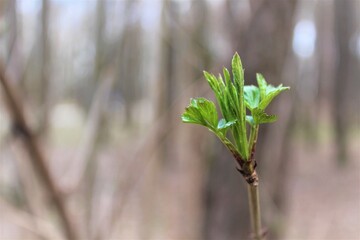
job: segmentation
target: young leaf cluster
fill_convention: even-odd
[[[244,87],[244,93],[245,103],[248,109],[250,110],[253,121],[248,122],[252,125],[257,124],[268,123],[276,121],[277,117],[274,115],[269,115],[265,113],[266,107],[270,104],[273,99],[283,91],[289,89],[289,87],[285,87],[281,84],[277,87],[271,86],[273,85],[268,85],[263,76],[259,73],[256,75],[257,79],[258,87],[252,85]]]
[[[251,154],[252,148],[256,141],[259,124],[267,123],[276,121],[276,115],[268,115],[265,111],[266,108],[277,95],[290,88],[280,85],[275,87],[267,83],[261,74],[257,74],[258,87],[252,85],[248,86],[244,86],[244,72],[239,55],[237,53],[233,56],[232,63],[232,79],[228,70],[223,67],[223,76],[219,75],[218,77],[208,72],[204,71],[204,75],[214,93],[223,118],[219,120],[215,104],[211,101],[204,98],[195,98],[191,99],[190,104],[182,115],[182,122],[203,125],[216,134],[221,141],[226,145],[233,154],[235,153],[240,156],[243,161],[248,161]],[[246,122],[250,125],[250,134],[247,134]],[[246,116],[246,109],[248,109],[252,115]],[[231,133],[229,137],[227,133],[229,129]]]

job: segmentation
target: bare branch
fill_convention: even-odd
[[[32,164],[39,177],[42,181],[55,205],[58,215],[62,221],[65,233],[68,239],[72,240],[77,239],[73,226],[71,217],[62,198],[48,167],[44,156],[41,150],[36,138],[28,126],[23,113],[18,95],[10,85],[5,73],[4,68],[2,63],[0,63],[0,82],[2,86],[7,106],[11,116],[12,116],[13,133],[20,136],[32,161]]]

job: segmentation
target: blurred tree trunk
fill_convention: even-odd
[[[171,115],[170,108],[173,102],[175,77],[175,52],[174,54],[176,32],[174,30],[174,25],[173,21],[177,21],[177,3],[169,0],[163,0],[160,36],[161,34],[160,53],[160,60],[159,79],[156,88],[157,95],[155,111],[157,116],[163,116],[167,119],[164,123],[163,128],[166,132],[169,128],[169,124]],[[165,145],[161,145],[163,146],[161,150],[159,148],[160,155],[162,155],[162,161],[166,161],[167,149]]]
[[[140,82],[142,75],[142,57],[144,56],[142,51],[143,45],[142,32],[142,28],[139,15],[139,1],[126,0],[118,4],[121,7],[119,11],[122,16],[123,22],[120,24],[122,29],[115,41],[114,48],[107,48],[105,52],[109,55],[114,54],[115,59],[114,62],[115,67],[114,72],[114,92],[120,93],[120,100],[124,109],[125,120],[124,125],[125,132],[130,136],[138,131],[137,128],[140,120],[137,115],[134,119],[132,115],[136,101],[139,100],[141,93]],[[141,220],[144,224],[141,224],[140,234],[146,238],[151,235],[151,225],[154,221],[152,214],[147,212],[152,212],[153,208],[151,200],[152,196],[146,195],[138,200],[145,205]],[[98,233],[92,232],[94,239],[100,239],[103,235],[107,236],[110,233],[105,233],[103,229],[98,229]],[[106,21],[101,20],[104,14],[98,7],[98,19],[102,24],[98,23],[98,27],[106,25]],[[106,127],[107,119],[103,119],[101,132],[109,131]],[[124,199],[130,197],[120,194],[121,199],[119,204],[123,207],[122,203],[127,201]],[[103,65],[108,65],[108,56],[104,56]],[[99,0],[97,4],[103,4],[104,1]],[[128,143],[132,142],[132,137],[129,137]],[[135,177],[128,177],[130,182]],[[97,210],[95,204],[92,209]],[[94,227],[98,227],[96,220]],[[113,2],[108,2],[109,5],[114,4]],[[104,48],[100,43],[98,46]],[[98,41],[105,41],[99,38]],[[93,196],[95,199],[99,196]],[[106,66],[101,67],[106,69]],[[123,210],[116,210],[121,212]]]
[[[11,58],[15,49],[16,42],[18,29],[17,26],[17,2],[16,0],[12,0],[7,3],[8,11],[7,10],[8,18],[8,26],[9,30],[8,39],[7,45],[8,43],[7,50],[7,62],[9,63],[11,60]]]
[[[352,7],[353,21],[354,19],[353,26],[353,34],[351,40],[351,47],[352,57],[350,75],[349,83],[347,85],[347,90],[348,92],[346,101],[348,106],[347,108],[349,119],[351,124],[357,126],[360,121],[360,115],[358,111],[358,104],[360,101],[360,94],[359,96],[360,88],[360,83],[359,79],[360,73],[360,67],[359,69],[360,64],[359,49],[359,45],[357,41],[359,41],[359,34],[357,35],[355,34],[360,32],[360,14],[355,14],[360,12],[360,1],[353,0]],[[356,52],[358,53],[356,58]],[[351,142],[351,140],[348,141]]]
[[[48,124],[49,100],[50,102],[49,95],[49,91],[51,90],[49,86],[51,78],[51,61],[50,52],[49,29],[49,0],[42,0],[41,25],[41,35],[40,39],[41,49],[41,74],[39,87],[38,92],[39,90],[39,103],[40,103],[39,107],[40,111],[39,118],[39,122],[38,126],[37,133],[41,136],[45,135],[48,129]]]
[[[255,77],[257,72],[263,73],[266,79],[273,84],[278,84],[281,78],[286,58],[292,38],[293,20],[297,0],[279,0],[277,1],[263,1],[254,7],[254,11],[251,15],[247,25],[240,26],[237,17],[229,18],[227,23],[232,34],[231,41],[234,45],[234,49],[238,50],[243,62],[247,84],[255,84],[256,80]],[[211,166],[209,178],[207,199],[208,205],[207,230],[205,230],[205,236],[209,239],[227,239],[246,238],[250,232],[247,196],[245,185],[242,178],[235,170],[235,166],[230,155],[224,148],[219,146],[214,156],[216,159]],[[278,160],[264,154],[275,147],[271,142],[275,140],[266,137],[266,126],[261,126],[256,156],[260,168],[260,190],[262,193],[262,198],[266,197],[262,188],[261,182],[267,182],[266,187],[276,184],[271,179],[272,174],[276,174],[277,169],[269,170],[267,169],[270,164],[277,166]],[[234,9],[231,7],[235,2],[227,1],[227,10],[233,12],[227,12],[226,16],[233,16]],[[274,189],[270,189],[270,194],[272,199]],[[265,212],[268,205],[262,205]],[[279,118],[281,118],[281,112],[279,112]],[[268,227],[270,223],[265,223]],[[269,112],[274,111],[270,109]]]
[[[174,150],[172,140],[172,134],[170,130],[172,112],[170,107],[173,102],[173,86],[175,74],[175,56],[174,52],[176,33],[174,30],[173,19],[177,19],[177,15],[176,2],[167,0],[162,0],[159,36],[159,45],[157,77],[152,89],[154,98],[154,124],[161,124],[158,131],[155,133],[154,140],[156,148],[155,155],[155,160],[150,169],[147,181],[152,186],[162,186],[160,187],[152,187],[144,189],[144,200],[142,204],[144,211],[142,238],[147,239],[152,238],[155,232],[164,230],[165,238],[174,238],[171,235],[173,231],[169,222],[170,218],[169,208],[167,204],[169,197],[167,194],[168,180],[167,172],[171,166],[172,152]],[[165,226],[165,229],[156,229],[156,226]]]
[[[336,55],[338,60],[336,64],[336,75],[334,89],[334,96],[333,111],[335,122],[335,136],[337,147],[337,157],[338,163],[344,165],[347,161],[347,133],[348,115],[346,112],[346,100],[347,88],[350,78],[350,68],[352,56],[350,50],[350,42],[352,35],[355,30],[353,9],[355,8],[354,1],[349,0],[347,1],[334,1],[335,5],[335,18],[334,16],[335,23],[334,28],[335,26],[336,49],[337,49]]]
[[[125,109],[125,113],[126,117],[125,125],[129,125],[132,124],[132,111],[135,100],[139,99],[139,92],[140,88],[139,81],[142,73],[141,58],[142,57],[141,52],[142,47],[141,42],[141,26],[139,18],[135,23],[131,19],[136,14],[136,10],[138,3],[133,1],[127,1],[126,6],[126,17],[124,29],[121,39],[119,42],[121,59],[119,59],[119,67],[117,72],[121,95],[122,95]]]
[[[104,52],[105,42],[104,37],[105,33],[106,15],[106,2],[104,1],[99,0],[97,1],[96,10],[96,18],[95,39],[95,64],[93,76],[93,80],[94,82],[93,87],[97,86],[96,82],[100,81],[99,79],[104,62]]]
[[[22,38],[21,31],[22,33],[21,24],[21,15],[17,13],[18,5],[18,0],[13,0],[8,3],[9,10],[7,11],[8,15],[8,19],[9,25],[8,27],[9,31],[9,35],[7,45],[7,68],[6,70],[10,77],[16,82],[18,87],[21,88],[21,92],[25,92],[23,79],[25,70],[23,55],[22,50]]]
[[[211,61],[211,56],[206,35],[209,20],[208,15],[208,6],[207,1],[203,0],[191,1],[190,11],[175,16],[169,12],[173,22],[173,35],[174,39],[176,56],[175,62],[176,67],[173,82],[169,83],[172,88],[172,98],[176,95],[176,99],[180,100],[181,104],[174,104],[174,99],[168,108],[171,113],[171,141],[172,151],[167,160],[165,171],[166,183],[166,195],[170,196],[168,201],[174,203],[171,210],[170,221],[171,226],[175,226],[173,232],[170,236],[174,239],[201,239],[203,234],[204,212],[204,202],[203,195],[207,166],[206,161],[207,153],[202,146],[209,144],[206,137],[208,133],[205,129],[194,126],[180,124],[179,114],[183,111],[185,106],[189,103],[189,98],[198,95],[200,91],[190,86],[197,85],[199,81],[204,87],[206,84],[202,77],[202,70],[208,69]]]
[[[316,68],[317,68],[319,72],[318,76],[319,88],[318,96],[319,98],[317,109],[320,109],[329,104],[327,99],[332,99],[331,85],[330,82],[334,82],[335,70],[335,66],[336,62],[335,55],[336,54],[334,46],[335,42],[334,31],[334,25],[333,27],[334,20],[333,1],[319,1],[317,5],[315,14],[316,18],[317,40],[316,50],[317,64]],[[321,111],[318,111],[318,114],[321,114]],[[320,120],[321,116],[317,119]],[[317,126],[319,123],[316,123]]]
[[[95,123],[92,135],[93,141],[89,148],[85,160],[83,160],[86,165],[84,176],[85,177],[84,184],[84,198],[86,212],[85,217],[86,226],[88,227],[87,232],[89,238],[91,239],[95,238],[96,230],[93,225],[96,214],[93,207],[95,196],[97,193],[95,188],[97,183],[95,183],[97,164],[96,160],[97,158],[97,154],[101,140],[101,134],[104,129],[104,108],[99,109],[93,108],[95,105],[89,107],[92,111],[88,111],[88,117],[92,117],[92,120],[88,120]],[[95,37],[95,62],[91,81],[88,85],[89,101],[85,101],[90,103],[99,104],[96,98],[94,102],[90,101],[90,99],[94,98],[95,94],[97,91],[97,87],[103,86],[99,81],[105,81],[105,79],[101,79],[105,66],[105,39],[106,11],[106,2],[101,0],[97,0],[96,10]],[[106,104],[106,96],[102,96],[101,90],[99,92],[99,101],[102,101],[102,104]]]

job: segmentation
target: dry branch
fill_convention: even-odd
[[[64,202],[48,167],[44,156],[41,150],[36,138],[27,124],[26,120],[21,107],[21,103],[15,90],[11,87],[5,74],[5,70],[2,63],[0,63],[0,82],[3,90],[5,101],[12,119],[13,133],[21,138],[32,162],[31,162],[40,179],[43,183],[48,193],[53,201],[59,217],[61,219],[65,233],[68,239],[73,240],[77,238],[73,226],[71,217]]]

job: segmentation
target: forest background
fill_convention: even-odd
[[[245,183],[236,169],[230,153],[204,128],[182,124],[180,116],[191,97],[200,96],[215,99],[202,74],[203,69],[216,74],[225,66],[229,69],[231,56],[237,51],[242,58],[246,84],[256,84],[256,72],[262,73],[269,83],[289,85],[291,90],[281,95],[268,111],[280,117],[275,124],[261,126],[256,158],[259,164],[260,186],[264,226],[268,227],[270,239],[360,239],[360,131],[359,127],[360,81],[360,0],[238,0],[111,0],[0,0],[0,76],[2,81],[0,96],[0,239],[175,239],[242,239],[248,236],[250,227]],[[16,104],[8,104],[13,96]]]

